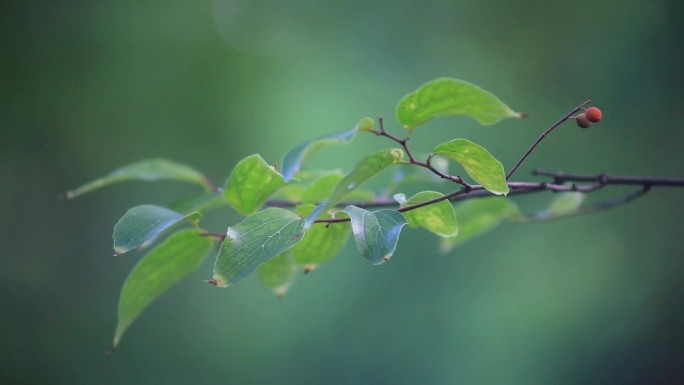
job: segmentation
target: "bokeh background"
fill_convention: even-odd
[[[239,159],[257,152],[273,163],[293,145],[312,136],[350,128],[362,117],[384,115],[395,131],[394,106],[402,96],[424,82],[442,76],[458,77],[483,86],[531,118],[484,128],[457,116],[434,122],[416,132],[413,146],[424,151],[449,138],[466,137],[487,147],[509,168],[543,128],[588,97],[604,110],[605,120],[588,131],[564,125],[532,156],[517,178],[527,178],[532,167],[582,173],[606,173],[684,177],[684,62],[681,51],[683,3],[679,1],[443,1],[343,2],[236,0],[162,1],[0,1],[0,310],[0,383],[5,384],[528,384],[674,383],[684,364],[681,237],[684,189],[657,189],[638,201],[606,212],[542,224],[504,226],[443,256],[434,237],[420,230],[405,230],[392,262],[380,267],[370,266],[349,243],[344,253],[308,276],[301,276],[282,302],[252,279],[222,291],[201,282],[210,276],[213,259],[151,306],[129,330],[116,354],[106,357],[116,322],[115,312],[120,286],[140,254],[111,258],[111,228],[128,207],[143,203],[166,204],[197,189],[174,183],[126,183],[71,201],[58,200],[58,194],[127,163],[149,157],[166,157],[194,166],[221,182]],[[391,144],[363,135],[351,145],[314,156],[310,165],[350,167],[359,156]],[[219,232],[239,219],[229,209],[209,216],[203,225]],[[552,195],[536,195],[517,200],[527,212],[547,205]]]

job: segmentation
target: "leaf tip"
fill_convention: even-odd
[[[58,194],[58,199],[63,200],[70,200],[74,198],[75,196],[74,192],[72,191],[66,191],[66,192]]]
[[[228,287],[229,285],[225,278],[219,277],[214,276],[214,277],[208,280],[205,280],[206,283],[213,285],[217,287],[224,288]]]
[[[111,347],[105,354],[107,356],[111,356],[116,352],[117,346],[118,341],[115,341],[115,342]]]

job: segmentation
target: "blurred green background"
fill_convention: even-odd
[[[4,1],[0,3],[0,225],[0,384],[451,384],[584,384],[674,382],[684,363],[681,236],[684,189],[656,189],[642,199],[607,212],[543,224],[506,225],[443,256],[434,237],[421,230],[405,230],[393,260],[380,268],[369,265],[349,243],[344,253],[308,276],[301,276],[282,302],[252,279],[223,291],[201,282],[210,276],[214,258],[149,308],[127,333],[117,354],[106,356],[115,326],[119,288],[140,254],[111,258],[111,229],[128,207],[143,203],[165,204],[197,190],[177,183],[126,183],[71,201],[59,201],[58,194],[127,163],[149,157],[167,157],[196,167],[221,182],[239,159],[257,152],[273,163],[295,143],[316,135],[350,128],[362,117],[384,115],[398,133],[393,117],[395,102],[423,82],[445,75],[465,79],[488,89],[531,118],[482,128],[465,118],[447,118],[416,131],[413,147],[427,151],[443,140],[464,136],[485,146],[509,168],[541,130],[588,97],[604,110],[605,120],[588,131],[564,125],[530,159],[517,178],[526,180],[532,167],[583,173],[606,173],[684,177],[684,85],[682,45],[684,3],[677,1],[439,1],[347,2],[218,0],[160,1]],[[313,157],[315,166],[350,166],[360,155],[391,144],[362,135],[351,145]],[[220,232],[239,218],[227,209],[207,218],[204,226]],[[553,196],[537,195],[517,199],[527,211],[544,206]]]

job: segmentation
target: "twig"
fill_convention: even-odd
[[[664,178],[645,176],[612,176],[604,174],[589,175],[567,174],[563,172],[553,172],[541,170],[533,170],[533,175],[549,177],[553,178],[555,183],[561,184],[569,181],[578,182],[601,182],[605,184],[635,185],[668,186],[684,186],[684,178]]]
[[[560,125],[564,123],[568,120],[576,113],[583,109],[585,105],[589,104],[592,100],[588,100],[573,109],[553,124],[538,137],[518,161],[511,170],[506,177],[506,181],[510,179],[520,166],[533,151],[541,141]]]
[[[646,184],[639,189],[633,192],[610,199],[593,204],[582,207],[575,214],[584,214],[609,209],[629,202],[642,196],[646,194],[651,190],[651,184]]]
[[[459,176],[449,175],[438,170],[431,163],[432,155],[428,156],[427,160],[424,162],[417,160],[413,155],[408,145],[409,136],[402,138],[400,138],[386,131],[384,127],[384,120],[382,117],[378,117],[379,127],[380,127],[379,131],[371,130],[370,132],[378,136],[385,137],[401,145],[409,159],[410,164],[416,165],[427,169],[441,178],[452,181],[463,186],[467,190],[473,189],[471,185]]]
[[[205,232],[201,232],[200,235],[202,236],[214,238],[224,240],[227,236],[227,234],[219,233]]]
[[[579,207],[577,210],[569,213],[558,215],[547,216],[531,215],[524,218],[524,222],[543,222],[566,218],[568,217],[587,214],[605,210],[627,203],[647,194],[651,189],[651,185],[647,184],[635,191],[606,200],[589,205]]]

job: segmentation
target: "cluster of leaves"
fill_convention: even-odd
[[[118,344],[123,333],[145,308],[174,284],[198,268],[218,240],[221,244],[210,282],[219,287],[234,285],[256,271],[261,282],[280,296],[284,295],[292,283],[299,267],[308,273],[337,255],[352,235],[359,253],[374,265],[383,264],[394,254],[401,231],[405,225],[424,228],[442,238],[442,249],[448,250],[510,218],[521,218],[515,204],[508,199],[490,197],[467,201],[455,206],[442,194],[434,191],[424,191],[410,197],[395,193],[396,209],[383,208],[370,211],[376,195],[359,187],[382,171],[397,165],[416,164],[403,139],[402,148],[385,149],[363,157],[347,175],[339,172],[307,173],[300,170],[308,156],[326,146],[348,144],[360,133],[384,134],[384,128],[376,129],[372,118],[364,118],[351,130],[320,136],[297,145],[284,156],[278,169],[270,165],[259,155],[251,155],[238,162],[221,188],[214,186],[206,176],[191,167],[162,159],[147,160],[131,164],[67,193],[67,198],[72,198],[110,184],[127,180],[174,180],[200,185],[206,192],[180,200],[168,206],[142,205],[129,209],[114,227],[114,249],[116,256],[152,244],[164,233],[168,233],[185,223],[193,224],[194,228],[179,230],[148,251],[126,279],[121,294],[118,310],[119,321],[114,338],[114,347]],[[465,115],[484,125],[491,125],[505,119],[522,117],[492,94],[468,82],[449,78],[441,78],[423,85],[400,100],[396,112],[397,119],[407,130],[406,140],[417,127],[435,118],[451,115]],[[462,182],[462,189],[477,187],[498,195],[508,195],[509,189],[502,164],[484,148],[466,139],[456,139],[436,145],[424,166],[436,170],[430,162],[434,156],[458,163],[477,185]],[[203,214],[227,204],[246,218],[229,227],[224,235],[212,237],[198,226]],[[541,215],[542,219],[552,217],[580,201],[572,194]],[[344,204],[346,200],[365,204]],[[286,197],[274,202],[274,196]]]

